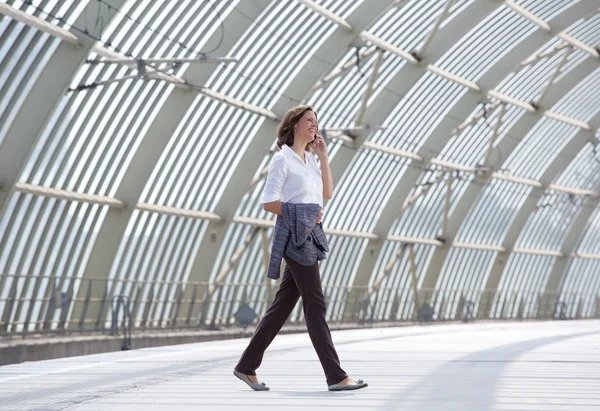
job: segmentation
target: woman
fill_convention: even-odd
[[[361,380],[356,381],[350,378],[340,366],[339,359],[333,344],[330,331],[325,320],[326,307],[320,279],[318,260],[311,266],[302,265],[285,255],[283,257],[286,263],[280,287],[272,304],[260,321],[249,344],[234,370],[235,375],[256,391],[270,390],[265,384],[257,380],[256,369],[260,366],[264,352],[287,320],[301,295],[308,332],[324,370],[329,391],[342,391],[363,388],[368,385]],[[318,129],[317,116],[313,109],[306,104],[292,108],[287,112],[279,126],[277,144],[280,150],[273,158],[270,164],[262,200],[266,211],[282,216],[282,203],[316,203],[323,207],[323,199],[331,199],[333,192],[333,181],[330,170],[326,145],[323,138],[317,134]],[[321,164],[320,169],[312,153],[312,147],[319,158]],[[321,223],[322,209],[317,224]]]

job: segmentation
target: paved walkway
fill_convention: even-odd
[[[267,352],[258,376],[271,386],[270,392],[255,392],[231,375],[232,369],[248,339],[220,341],[119,352],[11,365],[0,367],[0,410],[142,410],[146,411],[165,410],[286,410],[471,410],[476,411],[533,410],[600,411],[600,321],[573,321],[568,322],[540,322],[470,324],[336,331],[333,335],[343,366],[352,376],[365,379],[371,386],[360,391],[335,393],[327,391],[323,374],[307,334],[279,335]]]

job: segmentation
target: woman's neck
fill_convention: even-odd
[[[290,148],[295,152],[303,159],[305,159],[305,147],[301,146],[295,142]]]

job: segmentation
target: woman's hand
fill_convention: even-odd
[[[318,156],[320,158],[324,156],[327,156],[327,148],[323,137],[317,134],[315,139],[313,143],[311,143],[313,148]]]
[[[322,207],[321,206],[320,214],[319,219],[318,217],[317,223],[318,225],[321,221],[324,213],[324,208]]]

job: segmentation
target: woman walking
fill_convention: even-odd
[[[323,199],[331,199],[333,192],[333,185],[326,145],[323,138],[318,135],[317,115],[309,105],[300,105],[289,110],[279,126],[277,144],[280,150],[271,161],[262,198],[265,210],[278,215],[272,243],[269,278],[277,278],[279,274],[278,255],[286,262],[280,287],[272,304],[261,319],[247,347],[234,370],[234,375],[257,391],[269,390],[268,386],[257,379],[256,372],[262,361],[263,355],[289,316],[301,295],[308,332],[324,371],[329,391],[341,391],[359,389],[368,386],[364,381],[351,379],[341,367],[325,318],[326,308],[321,283],[318,260],[324,259],[328,250],[321,223]],[[313,148],[321,163],[320,169],[312,153]],[[297,227],[304,229],[301,234],[296,232]]]

